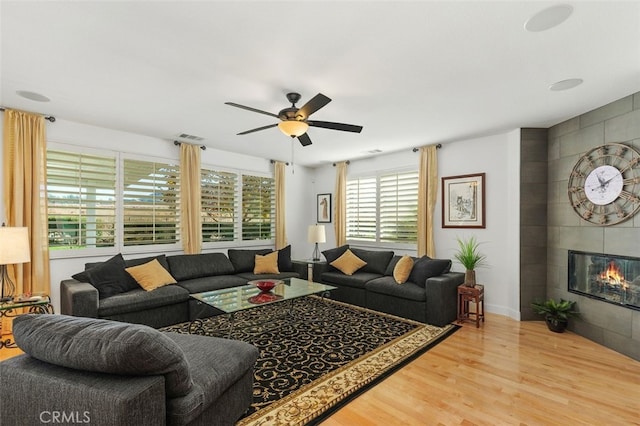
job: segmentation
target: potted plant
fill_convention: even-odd
[[[559,302],[553,299],[542,302],[533,302],[531,305],[532,309],[538,314],[545,315],[545,321],[549,329],[554,332],[560,333],[564,332],[567,326],[569,318],[578,316],[580,314],[575,309],[576,302],[562,299]]]
[[[480,243],[476,241],[475,237],[473,236],[467,239],[457,238],[458,246],[458,250],[454,255],[455,259],[465,267],[465,285],[471,287],[475,286],[476,282],[475,275],[475,268],[485,266],[487,257],[479,252],[479,247]]]

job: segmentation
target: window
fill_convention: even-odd
[[[236,240],[237,230],[237,199],[236,195],[237,187],[237,174],[235,173],[202,169],[201,174],[202,232],[203,242],[232,241]]]
[[[374,177],[361,177],[347,180],[347,236],[348,240],[378,242],[403,243],[415,243],[417,239],[417,217],[418,171],[409,171],[394,173],[382,173]]]
[[[106,247],[114,247],[116,240],[115,233],[116,211],[116,157],[50,150],[47,153],[47,188],[49,245],[52,250]]]
[[[179,205],[180,175],[179,166],[174,164],[124,159],[123,185],[124,231],[124,246],[177,243],[180,239]]]
[[[360,178],[347,180],[346,197],[347,238],[355,240],[376,241],[377,217],[377,177],[369,177],[367,178]]]
[[[275,180],[270,177],[243,175],[242,178],[242,240],[269,240],[275,238],[271,231],[274,227],[275,213]]]

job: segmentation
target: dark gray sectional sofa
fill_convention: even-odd
[[[190,294],[244,285],[250,280],[261,279],[282,279],[300,276],[293,269],[291,258],[291,248],[288,246],[278,251],[278,264],[279,274],[254,274],[255,254],[265,255],[273,250],[254,250],[228,249],[228,256],[223,253],[212,253],[191,255],[157,256],[124,260],[120,254],[104,262],[85,264],[85,271],[74,274],[73,278],[61,281],[61,314],[108,319],[125,322],[143,324],[157,328],[219,313],[212,308],[204,305],[189,296]],[[177,284],[167,285],[151,291],[144,291],[123,268],[150,262],[154,258],[176,279]]]
[[[204,336],[162,332],[146,326],[91,318],[81,318],[62,315],[44,315],[28,314],[17,317],[13,324],[14,339],[25,354],[0,362],[0,402],[0,418],[3,426],[19,426],[51,423],[66,424],[84,423],[99,426],[137,425],[142,426],[180,425],[231,426],[242,416],[252,401],[253,373],[259,351],[254,346],[240,341]]]
[[[407,282],[399,284],[393,279],[393,271],[401,256],[394,255],[394,251],[363,250],[345,245],[322,252],[327,261],[326,270],[320,274],[320,282],[338,287],[339,289],[332,291],[332,298],[344,302],[438,326],[442,326],[457,319],[457,287],[464,282],[464,273],[450,272],[451,259],[432,259],[426,256],[414,259],[414,265]],[[329,264],[345,253],[348,248],[367,264],[351,275],[346,275]]]

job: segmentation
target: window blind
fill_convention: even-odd
[[[115,245],[116,190],[116,157],[101,156],[53,150],[47,150],[47,188],[49,245],[51,249],[70,249],[104,247],[111,247]]]
[[[242,240],[269,240],[274,238],[275,202],[275,182],[274,178],[248,175],[242,175]]]
[[[124,246],[177,243],[180,239],[179,210],[180,173],[178,164],[162,163],[125,159],[123,163],[123,170]]]
[[[203,242],[228,241],[234,241],[237,234],[237,216],[238,204],[236,195],[238,178],[236,173],[201,169],[202,228]]]
[[[385,242],[409,243],[417,241],[417,219],[418,171],[413,172],[399,173],[381,175],[379,179],[379,240]]]
[[[346,208],[347,230],[347,238],[355,240],[376,241],[377,237],[377,181],[376,177],[366,177],[347,180],[346,189]]]

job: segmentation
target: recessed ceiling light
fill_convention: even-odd
[[[552,84],[549,88],[549,90],[556,91],[561,91],[571,89],[583,83],[583,80],[579,78],[574,78],[572,79],[568,79],[560,81],[557,82]]]
[[[547,8],[539,12],[526,21],[524,26],[527,31],[534,32],[539,32],[547,30],[559,25],[569,18],[573,11],[573,7],[566,4],[562,4]]]
[[[27,99],[39,102],[49,102],[50,100],[49,98],[41,94],[35,92],[27,91],[17,91],[16,93],[20,96]]]

